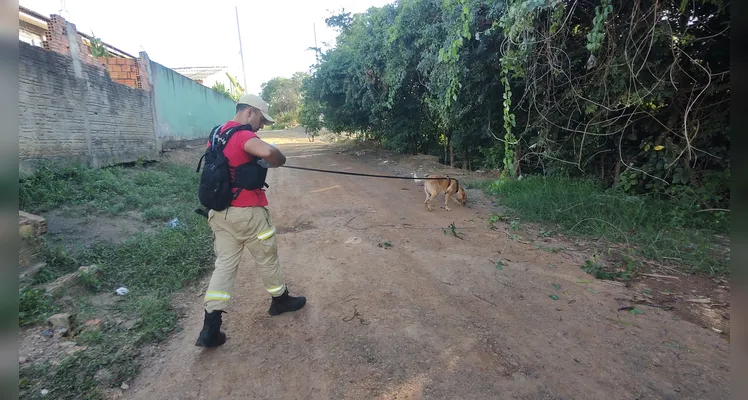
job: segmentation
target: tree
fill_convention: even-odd
[[[277,116],[276,120],[279,127],[294,126],[297,124],[301,102],[301,90],[303,81],[308,75],[302,72],[297,72],[291,78],[281,77],[276,77],[261,85],[261,97],[269,103],[271,113]]]
[[[100,38],[96,37],[92,30],[90,41],[90,47],[91,55],[98,58],[101,57],[109,57],[110,55],[109,51],[106,48],[103,42]]]
[[[310,125],[314,115],[324,115],[323,125],[334,132],[356,132],[396,151],[438,154],[444,162],[467,168],[501,169],[506,177],[532,173],[593,177],[608,185],[632,193],[654,193],[672,196],[693,196],[701,205],[724,206],[729,200],[730,5],[722,0],[639,0],[631,2],[560,0],[404,0],[356,14],[341,12],[326,19],[327,24],[339,32],[335,46],[323,53],[303,87],[302,109]]]
[[[224,95],[229,98],[233,98],[231,93],[225,86],[222,82],[215,82],[211,89]]]
[[[244,90],[239,83],[237,78],[228,73],[226,73],[229,80],[230,86],[228,89],[222,82],[215,82],[211,89],[223,94],[233,100],[238,101],[240,97],[244,94]]]

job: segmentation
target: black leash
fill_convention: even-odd
[[[447,179],[456,181],[459,189],[459,181],[455,178],[446,177],[438,178],[433,177],[431,178],[425,177],[421,178],[387,175],[369,174],[349,172],[328,170],[294,166],[284,165],[281,167],[286,168],[325,173],[355,176],[370,177],[390,179],[413,180],[436,180]]]
[[[368,177],[388,179],[411,180],[436,180],[447,179],[456,181],[456,190],[459,190],[459,180],[448,176],[444,178],[428,177],[419,178],[388,175],[369,174],[359,173],[340,171],[328,170],[304,167],[284,165],[281,167],[285,168],[324,173],[354,176]],[[204,209],[195,209],[194,211],[198,214],[207,218],[207,214],[208,210]]]

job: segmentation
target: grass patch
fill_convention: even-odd
[[[495,201],[509,208],[514,217],[524,221],[555,225],[554,230],[567,235],[601,238],[611,243],[625,243],[641,255],[651,260],[677,260],[691,271],[716,275],[728,274],[729,255],[714,250],[715,246],[725,245],[725,239],[716,236],[725,236],[729,233],[730,215],[724,212],[699,212],[695,206],[646,196],[629,196],[613,190],[606,190],[594,181],[562,178],[548,178],[537,176],[531,176],[521,180],[501,180],[493,182],[471,183],[472,187],[482,188],[489,194],[495,196]]]
[[[53,165],[44,165],[36,175],[21,181],[21,209],[36,213],[72,206],[100,214],[116,216],[126,212],[136,211],[144,221],[152,222],[155,228],[152,232],[143,232],[116,243],[101,241],[88,246],[76,245],[65,247],[47,244],[43,247],[47,266],[33,279],[35,284],[47,283],[84,265],[98,264],[101,273],[79,276],[79,287],[85,289],[67,293],[73,300],[51,299],[40,289],[24,287],[21,291],[20,323],[24,326],[39,324],[51,313],[60,309],[78,314],[76,320],[102,319],[102,326],[94,331],[82,331],[71,339],[86,350],[62,357],[57,364],[30,364],[22,366],[20,388],[24,398],[37,398],[41,389],[51,390],[47,397],[97,399],[104,397],[102,388],[117,387],[129,380],[139,371],[139,348],[165,339],[178,325],[177,315],[171,307],[172,294],[194,282],[208,270],[213,257],[210,229],[203,218],[192,211],[198,204],[196,193],[199,178],[192,168],[157,162],[151,165],[122,166],[96,170],[82,167],[56,169]],[[130,292],[113,304],[93,306],[93,296],[112,293],[119,286],[126,286]],[[176,228],[168,227],[164,222],[178,217],[180,223]]]
[[[19,195],[19,209],[33,213],[40,213],[64,206],[76,205],[83,206],[86,211],[113,215],[132,210],[140,212],[150,210],[152,216],[156,219],[163,216],[163,210],[175,210],[175,206],[187,203],[197,205],[197,186],[199,178],[192,168],[166,163],[157,163],[149,166],[137,165],[130,167],[121,166],[96,169],[79,166],[67,167],[59,167],[49,163],[44,163],[38,166],[36,174],[20,182]]]
[[[587,259],[581,267],[583,271],[594,276],[596,279],[607,280],[612,280],[627,281],[633,278],[640,268],[640,264],[629,258],[626,259],[619,268],[610,268],[605,266],[597,257],[593,257],[593,259]]]
[[[53,244],[43,238],[40,244],[41,256],[47,264],[34,275],[33,280],[33,284],[43,284],[51,282],[60,277],[68,273],[74,272],[78,267],[82,265],[78,259],[72,253],[84,254],[86,251],[81,248],[73,249],[72,251],[60,245]]]
[[[119,386],[124,382],[132,379],[137,374],[138,364],[134,357],[136,350],[126,334],[111,332],[100,332],[93,335],[81,335],[77,341],[81,344],[88,346],[87,350],[75,353],[61,359],[57,366],[50,363],[29,365],[21,368],[19,372],[20,378],[19,388],[22,394],[21,398],[38,398],[42,389],[49,389],[49,398],[61,399],[65,398],[96,399],[105,399],[102,388]]]
[[[34,325],[44,322],[45,318],[53,312],[55,308],[50,298],[46,295],[44,290],[35,288],[26,287],[19,291],[19,325],[22,327]]]

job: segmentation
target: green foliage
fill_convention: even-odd
[[[302,93],[302,87],[304,80],[309,76],[305,73],[299,72],[294,74],[291,78],[279,77],[274,78],[262,84],[261,97],[269,103],[270,107],[270,112],[276,122],[272,125],[271,129],[284,129],[288,127],[294,127],[299,123]]]
[[[64,206],[76,206],[87,212],[109,215],[117,215],[124,211],[145,211],[148,218],[165,217],[164,211],[168,208],[184,210],[194,204],[199,176],[187,168],[171,164],[158,164],[127,167],[122,166],[97,169],[93,169],[81,166],[61,166],[50,163],[41,163],[33,176],[20,180],[19,199],[19,209],[34,213],[40,213]]]
[[[116,388],[133,378],[139,367],[139,348],[164,339],[177,328],[177,315],[171,306],[171,294],[194,282],[210,268],[213,255],[210,230],[204,219],[193,212],[198,177],[193,168],[170,164],[158,163],[128,167],[122,166],[101,169],[91,169],[79,166],[59,167],[49,164],[40,166],[37,174],[21,181],[21,208],[35,212],[57,209],[72,209],[114,216],[127,212],[153,223],[152,229],[116,243],[101,241],[86,247],[74,246],[64,248],[58,245],[45,244],[43,254],[48,266],[37,274],[36,283],[48,282],[63,274],[76,271],[80,265],[98,264],[101,273],[79,275],[80,290],[69,291],[80,322],[97,318],[103,321],[98,330],[84,330],[73,339],[87,350],[62,357],[59,364],[30,363],[20,368],[20,389],[26,393],[22,398],[31,398],[42,389],[49,389],[51,398],[104,398],[103,388]],[[19,291],[19,321],[22,326],[37,325],[57,309],[71,306],[66,303],[57,305],[41,289],[25,288]],[[122,285],[131,291],[118,302],[107,306],[93,306],[89,296],[98,291],[109,293]],[[178,217],[182,225],[175,228],[166,227],[165,220]],[[135,322],[126,328],[117,320]]]
[[[89,40],[90,44],[90,49],[92,57],[109,57],[110,55],[109,51],[106,48],[102,40],[94,35],[93,31],[91,34],[91,39]]]
[[[102,340],[96,345],[82,341],[89,349],[62,358],[57,366],[49,362],[42,364],[33,364],[21,367],[19,373],[20,377],[19,388],[27,394],[20,398],[38,398],[36,394],[42,389],[48,389],[50,398],[65,399],[79,398],[89,400],[106,398],[101,387],[115,388],[134,377],[137,371],[138,365],[134,357],[135,352],[132,344],[123,334],[114,334],[106,340]]]
[[[595,8],[595,14],[591,31],[587,36],[587,43],[586,48],[591,52],[595,52],[602,47],[605,34],[605,23],[609,14],[613,11],[613,7],[609,0],[601,0],[600,5]]]
[[[222,82],[215,82],[211,88],[213,90],[224,95],[225,96],[232,99],[233,100],[237,100],[232,97],[232,96],[231,92],[225,86]]]
[[[223,82],[215,82],[211,88],[213,90],[222,94],[236,102],[244,94],[245,90],[239,83],[238,79],[227,72],[226,74],[229,80],[229,88],[226,87]]]
[[[41,289],[31,288],[26,287],[19,290],[19,325],[23,327],[38,324],[44,321],[54,309],[51,299],[46,296],[45,291]]]
[[[506,67],[502,67],[502,76],[501,81],[505,88],[503,104],[503,125],[505,133],[504,138],[504,153],[502,177],[516,176],[515,161],[515,153],[514,148],[518,142],[511,129],[516,126],[515,117],[511,110],[511,101],[512,93],[509,82],[509,69]]]
[[[81,264],[69,251],[59,244],[55,244],[43,239],[40,243],[40,257],[45,260],[46,265],[39,270],[34,276],[33,283],[38,284],[49,283],[64,275],[76,271]]]
[[[322,121],[321,108],[317,102],[306,102],[300,107],[299,114],[299,123],[304,126],[306,133],[315,137],[322,128]]]
[[[226,75],[229,80],[230,84],[229,90],[230,96],[233,100],[238,101],[241,96],[245,93],[245,89],[240,84],[238,78],[232,75],[227,72]]]
[[[691,203],[672,200],[666,201],[653,196],[631,196],[614,189],[605,189],[600,181],[573,179],[560,177],[550,178],[531,176],[520,180],[501,179],[487,186],[485,190],[524,221],[545,223],[557,227],[556,231],[567,235],[603,239],[610,243],[624,243],[629,248],[645,257],[656,260],[677,259],[692,270],[716,275],[728,273],[729,254],[719,249],[724,247],[729,226],[723,212],[702,212]]]
[[[625,266],[616,269],[605,266],[597,256],[595,256],[591,259],[586,259],[584,264],[580,267],[583,271],[594,276],[596,279],[607,280],[616,280],[627,281],[632,279],[638,270],[638,266],[630,259],[626,259]]]
[[[729,208],[729,186],[723,176],[730,168],[729,90],[730,86],[730,4],[717,0],[671,0],[657,3],[615,2],[604,0],[583,3],[558,0],[405,0],[357,14],[342,13],[328,17],[328,24],[340,32],[335,46],[322,54],[309,79],[304,82],[300,118],[312,133],[324,127],[335,132],[352,132],[396,151],[439,155],[446,163],[450,147],[456,161],[466,168],[501,168],[504,177],[534,174],[553,175],[562,173],[575,177],[593,177],[630,194],[654,194],[697,204],[702,208]],[[705,196],[707,186],[719,195]]]

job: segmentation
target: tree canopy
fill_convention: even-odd
[[[444,162],[471,169],[482,168],[500,169],[505,176],[536,174],[593,177],[627,192],[697,197],[702,206],[723,207],[729,206],[730,136],[730,4],[721,0],[590,0],[403,0],[358,14],[338,13],[325,21],[339,32],[335,46],[322,53],[310,77],[303,82],[300,121],[312,132],[324,127],[336,132],[354,132],[398,152],[438,154]]]
[[[298,120],[301,103],[301,88],[303,80],[309,75],[302,72],[297,72],[291,78],[281,77],[276,77],[261,85],[261,97],[270,105],[270,113],[275,116],[277,123],[280,127],[295,126]]]

